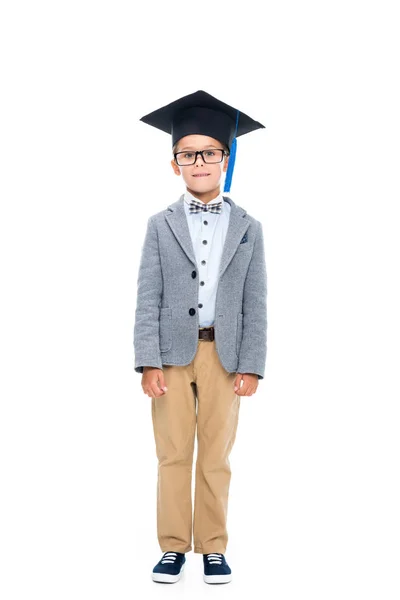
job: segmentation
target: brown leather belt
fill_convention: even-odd
[[[199,328],[199,340],[209,341],[213,341],[214,339],[214,326],[210,326],[210,327]]]

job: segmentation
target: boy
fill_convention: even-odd
[[[232,573],[224,555],[228,539],[226,525],[230,476],[229,453],[235,440],[241,396],[251,396],[257,389],[259,379],[263,379],[266,359],[266,273],[262,224],[220,192],[220,179],[227,172],[224,191],[229,191],[236,147],[236,137],[265,126],[203,91],[199,90],[145,116],[141,120],[172,135],[173,157],[171,164],[176,175],[183,177],[187,190],[178,200],[149,218],[140,262],[134,332],[135,371],[142,374],[142,390],[152,399],[152,417],[158,462],[157,513],[157,535],[163,555],[153,570],[152,579],[159,582],[177,582],[185,565],[185,553],[192,549],[192,510],[191,487],[194,440],[197,424],[197,453],[193,528],[194,552],[203,554],[204,582],[221,583],[231,581]]]

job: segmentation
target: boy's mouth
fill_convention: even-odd
[[[194,174],[193,177],[205,177],[209,175],[208,173],[204,173],[200,174]]]

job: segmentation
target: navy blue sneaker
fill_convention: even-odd
[[[180,578],[184,568],[184,565],[186,561],[184,553],[172,552],[165,552],[160,560],[154,568],[152,574],[153,581],[165,583],[176,583]]]
[[[231,570],[225,559],[224,555],[219,553],[211,553],[207,554],[203,554],[204,572],[204,581],[211,584],[216,583],[226,583],[232,580]]]

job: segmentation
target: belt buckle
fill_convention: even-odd
[[[214,326],[208,326],[210,327],[205,327],[199,328],[199,331],[203,331],[205,333],[199,334],[199,339],[205,341],[213,341],[214,339]]]

